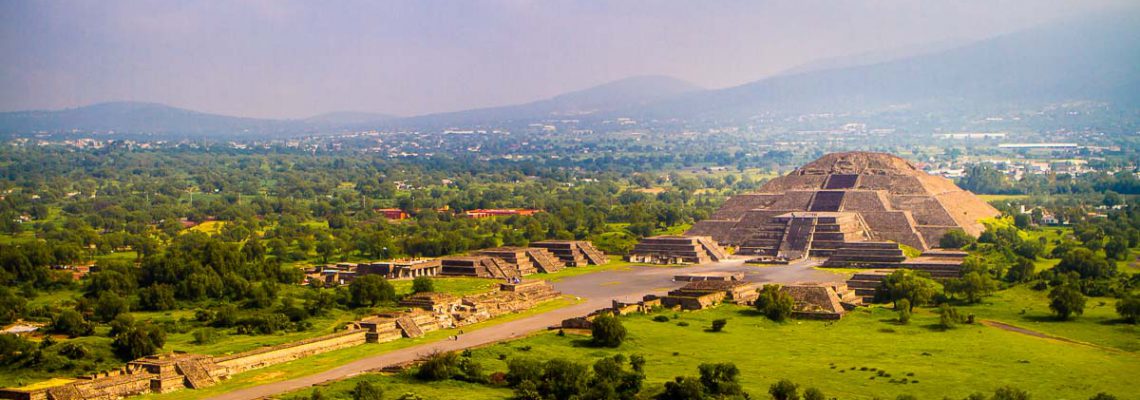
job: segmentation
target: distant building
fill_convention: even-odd
[[[528,216],[541,212],[541,210],[531,209],[477,209],[464,212],[464,216],[471,218],[483,218],[501,216],[519,215]]]
[[[394,220],[401,220],[406,219],[410,216],[406,212],[398,208],[386,208],[374,210],[381,214],[387,219]]]

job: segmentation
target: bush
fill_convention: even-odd
[[[391,301],[395,299],[395,289],[387,280],[378,275],[369,274],[355,279],[349,284],[349,291],[351,302],[354,306],[360,307],[365,306],[369,306],[373,307],[385,302]]]
[[[955,308],[945,303],[939,306],[940,326],[944,329],[949,329],[962,322],[962,319]]]
[[[107,323],[113,320],[119,315],[129,312],[129,307],[125,299],[111,292],[104,292],[99,297],[95,304],[94,313],[95,317],[101,322]]]
[[[658,315],[653,318],[653,321],[658,322],[667,322],[671,320],[667,317],[668,316],[663,315]]]
[[[813,387],[814,388],[809,388],[804,391],[803,396],[803,400],[825,400],[825,396],[822,391],[818,389]]]
[[[724,319],[717,319],[712,321],[711,329],[709,329],[713,332],[721,332],[726,325],[728,320]]]
[[[908,300],[902,298],[899,302],[896,307],[896,311],[898,315],[898,321],[902,324],[908,324],[911,318],[912,314],[910,308],[910,304]]]
[[[438,381],[450,379],[454,376],[459,375],[459,358],[457,354],[453,352],[438,352],[428,356],[428,357],[420,366],[416,374],[417,379],[429,381]]]
[[[626,329],[617,318],[610,314],[606,313],[595,318],[592,322],[591,332],[592,334],[592,342],[595,346],[617,348],[625,340],[627,333]]]
[[[755,303],[757,310],[773,321],[782,321],[786,319],[790,316],[794,306],[794,301],[790,295],[780,290],[780,285],[765,285],[761,290],[758,298]]]
[[[139,291],[139,305],[143,310],[158,311],[173,310],[176,306],[175,296],[173,287],[163,284],[158,284],[144,288]]]
[[[426,276],[422,276],[414,279],[412,285],[412,289],[413,293],[417,293],[434,292],[434,283],[432,279]]]
[[[787,379],[782,379],[769,387],[769,393],[774,400],[799,400],[798,385]]]
[[[193,331],[192,335],[194,339],[194,343],[199,345],[215,343],[218,335],[216,329],[207,327],[204,328],[200,328]]]
[[[353,400],[381,400],[383,396],[383,390],[379,387],[367,381],[359,381],[357,383],[352,391],[352,396]]]

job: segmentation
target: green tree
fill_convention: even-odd
[[[89,322],[77,311],[68,309],[62,311],[54,317],[51,331],[65,334],[72,338],[91,335],[94,331],[94,324]]]
[[[908,300],[912,311],[915,306],[929,304],[932,300],[936,292],[936,283],[930,279],[920,276],[913,271],[909,270],[899,269],[884,278],[882,288],[884,293],[894,304],[897,309],[898,301],[904,299]]]
[[[1064,254],[1061,261],[1055,266],[1054,271],[1061,272],[1076,271],[1082,278],[1089,279],[1096,279],[1114,276],[1117,272],[1115,263],[1110,263],[1103,257],[1086,248],[1075,248]]]
[[[756,309],[773,321],[783,321],[789,317],[794,307],[794,299],[787,293],[781,290],[779,285],[772,284],[766,285],[760,290],[759,295],[755,303]]]
[[[1134,324],[1140,321],[1140,296],[1134,295],[1125,295],[1117,301],[1115,308],[1118,314],[1127,322]]]
[[[727,319],[716,319],[712,321],[710,331],[715,332],[721,332],[727,323]]]
[[[116,354],[124,361],[128,361],[154,354],[165,345],[166,334],[160,327],[148,324],[138,324],[117,335],[112,343],[112,348]]]
[[[960,229],[952,229],[944,234],[939,241],[939,247],[946,249],[960,249],[975,242],[977,240],[972,236]]]
[[[154,311],[162,311],[171,310],[176,307],[175,292],[172,286],[164,284],[157,284],[139,290],[139,305],[143,310]]]
[[[968,303],[977,303],[981,301],[981,298],[990,294],[997,289],[997,285],[989,275],[976,272],[968,272],[961,278],[947,280],[944,286],[944,290],[949,296],[962,295]]]
[[[698,366],[700,381],[706,394],[718,398],[722,398],[736,396],[742,396],[744,393],[742,387],[739,382],[739,369],[732,363],[705,363]]]
[[[1082,293],[1075,287],[1069,284],[1056,286],[1049,294],[1050,303],[1049,306],[1060,320],[1067,320],[1073,315],[1078,315],[1083,314],[1086,299]]]
[[[951,329],[962,321],[962,319],[955,308],[948,304],[944,303],[939,306],[940,327],[944,329]]]
[[[356,306],[375,306],[395,299],[395,289],[386,279],[378,275],[366,275],[355,278],[349,285],[349,291],[351,303]]]
[[[664,392],[655,397],[656,400],[703,400],[707,398],[704,394],[702,385],[697,378],[689,377],[676,377],[674,381],[666,382],[664,386]]]
[[[604,313],[595,317],[591,324],[592,342],[595,346],[616,348],[620,346],[627,336],[626,328],[622,324],[620,320],[609,313]]]

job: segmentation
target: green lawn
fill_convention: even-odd
[[[603,265],[591,265],[583,267],[568,267],[554,273],[543,273],[532,275],[529,278],[542,279],[550,281],[556,281],[575,276],[605,271],[617,271],[628,270],[634,266],[665,267],[676,267],[676,265],[655,265],[638,263],[634,263],[623,260],[621,256],[615,255],[607,255],[609,261]]]
[[[383,389],[385,398],[393,399],[407,393],[413,393],[424,399],[453,399],[458,394],[462,394],[462,400],[500,400],[512,397],[512,391],[508,388],[454,381],[433,382],[429,384],[417,380],[408,374],[378,374],[374,373],[363,375],[317,387],[327,399],[352,399],[351,392],[358,381],[368,381]],[[289,400],[309,400],[315,388],[309,388],[291,393],[278,398]]]
[[[1022,285],[996,293],[996,295],[985,298],[981,304],[959,307],[959,313],[974,313],[978,318],[995,320],[1020,327],[1095,345],[1133,352],[1135,356],[1140,357],[1140,326],[1121,323],[1115,310],[1116,298],[1091,297],[1087,300],[1084,313],[1071,321],[1060,322],[1054,318],[1048,306],[1047,291],[1034,291]]]

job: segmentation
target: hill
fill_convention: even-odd
[[[1034,104],[1078,100],[1107,101],[1126,108],[1140,105],[1140,12],[1133,10],[1112,15],[1092,15],[1014,33],[942,51],[872,64],[786,74],[730,88],[695,93],[624,111],[628,114],[679,117],[743,117],[766,111],[820,111],[871,110],[900,105],[909,107],[994,106],[1013,104]]]
[[[107,132],[137,134],[164,134],[210,136],[248,133],[269,134],[303,131],[307,127],[302,122],[247,118],[205,113],[154,103],[136,102],[106,102],[77,108],[47,111],[24,111],[0,113],[0,132],[36,132],[40,131],[61,132],[76,130],[91,132]]]
[[[404,119],[398,123],[410,125],[439,125],[472,124],[556,117],[572,118],[607,113],[619,110],[645,106],[686,94],[702,92],[703,89],[693,84],[676,78],[664,76],[638,76],[611,82],[579,91],[572,92],[533,102],[517,105],[469,110],[456,112],[431,114]]]

